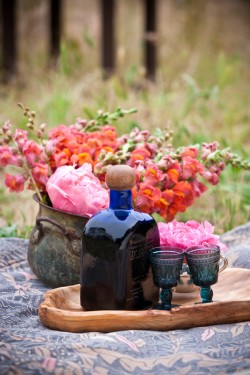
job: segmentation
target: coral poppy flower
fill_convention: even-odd
[[[145,147],[141,147],[136,149],[131,153],[130,161],[132,165],[138,160],[145,160],[149,158],[151,154],[150,153]]]
[[[150,184],[154,186],[158,185],[164,179],[164,175],[162,171],[155,165],[153,164],[149,164],[146,169],[144,173],[144,182],[148,184]]]
[[[201,164],[200,164],[198,160],[193,158],[194,157],[187,156],[185,157],[183,157],[182,164],[182,178],[184,179],[188,179],[192,177],[195,178],[197,173],[201,174],[204,170],[204,166]]]
[[[70,159],[71,164],[75,164],[75,163],[80,166],[87,162],[91,164],[92,165],[94,164],[93,160],[90,154],[86,152],[82,153],[77,154],[79,155],[72,155]]]

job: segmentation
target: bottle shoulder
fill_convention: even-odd
[[[112,209],[108,208],[97,213],[90,218],[87,223],[86,226],[87,227],[104,223],[108,223],[113,221],[118,222],[122,225],[122,222],[126,223],[128,222],[132,223],[141,222],[147,222],[156,223],[153,217],[146,213],[136,211],[133,209],[129,210],[117,209]]]
[[[86,224],[83,230],[83,234],[86,236],[92,236],[97,237],[105,235],[109,237],[111,234],[113,238],[122,238],[130,232],[135,232],[145,233],[152,228],[158,227],[155,221],[150,215],[138,212],[134,210],[120,210],[106,209],[94,215]]]

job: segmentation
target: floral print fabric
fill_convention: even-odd
[[[27,260],[27,251],[28,241],[21,239],[0,239],[0,375],[21,374],[96,375],[102,374],[106,375],[137,374],[176,374],[180,375],[223,374],[229,373],[246,374],[250,373],[250,322],[237,323],[170,331],[166,332],[131,330],[104,334],[97,332],[92,332],[79,334],[50,330],[42,325],[38,316],[38,308],[43,299],[43,295],[49,288],[36,278],[30,269]],[[230,232],[222,237],[228,247],[228,256],[230,266],[250,268],[250,222],[244,229],[242,234],[242,228],[236,229],[239,233]]]

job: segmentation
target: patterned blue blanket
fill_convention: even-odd
[[[35,277],[30,269],[27,260],[27,239],[0,239],[0,374],[51,374],[70,375],[89,374],[93,375],[106,374],[114,375],[131,374],[172,374],[185,375],[218,374],[235,373],[243,375],[250,374],[250,322],[245,322],[234,324],[227,324],[164,332],[132,330],[104,334],[97,332],[93,332],[78,334],[56,331],[44,327],[41,323],[38,316],[38,307],[43,299],[43,293],[50,289]],[[227,255],[231,267],[237,267],[250,268],[250,223],[224,235],[223,239],[229,247]]]

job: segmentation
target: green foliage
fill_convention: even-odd
[[[0,228],[0,237],[17,237],[17,226],[16,224],[12,224],[12,225],[6,227]]]
[[[0,227],[0,238],[7,237],[12,237],[17,238],[15,237],[24,238],[28,238],[32,228],[31,226],[25,226],[21,228],[16,224],[11,224],[11,225],[3,227]]]
[[[95,44],[93,39],[88,32],[89,31],[84,31],[83,34],[83,39],[87,46],[91,48],[94,48]]]

